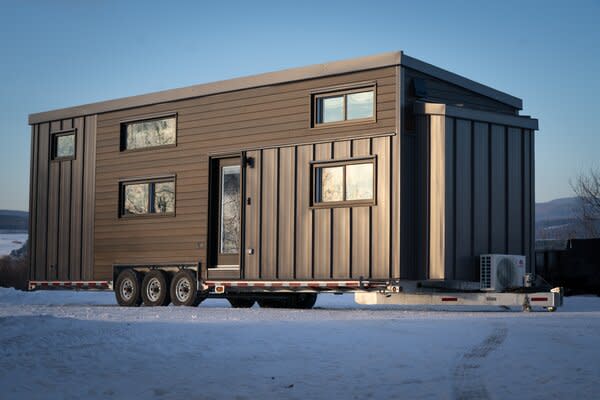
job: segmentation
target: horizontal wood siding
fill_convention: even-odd
[[[307,184],[308,167],[299,163],[316,157],[322,141],[332,150],[332,140],[396,133],[396,79],[394,66],[348,74],[250,89],[102,114],[98,116],[96,148],[97,153],[95,184],[96,192],[94,274],[95,279],[111,279],[111,265],[116,263],[199,262],[204,266],[207,255],[208,169],[210,157],[221,153],[233,154],[262,147],[262,153],[275,152],[263,166],[263,175],[272,172],[265,184],[275,192],[269,193],[263,187],[264,204],[273,204],[268,214],[256,215],[257,199],[246,210],[247,222],[255,217],[270,227],[268,232],[248,232],[261,227],[246,225],[246,249],[253,245],[256,253],[244,256],[246,277],[257,277],[259,265],[261,277],[312,276],[326,278],[332,275],[331,249],[319,248],[332,240],[312,245],[313,234],[332,235],[326,223],[320,224],[321,217],[305,211],[309,200],[305,191],[297,191],[294,200],[285,190],[290,185]],[[364,82],[377,85],[377,121],[315,128],[310,127],[311,94],[323,88]],[[118,183],[121,178],[176,174],[176,215],[172,217],[118,219]],[[131,152],[120,152],[120,123],[125,120],[140,119],[163,113],[177,113],[177,147]],[[247,170],[247,185],[264,177],[253,172],[261,165],[259,154],[254,171]],[[304,144],[287,150],[267,150],[279,146],[288,147],[293,144]],[[260,243],[251,243],[258,235],[271,247],[266,248]],[[350,251],[349,238],[344,241],[343,253]],[[350,266],[349,260],[341,260],[348,275]],[[321,210],[323,215],[328,214],[332,222],[332,210]],[[288,243],[290,237],[296,237],[296,247]],[[295,269],[288,265],[293,253]],[[279,215],[270,213],[280,208]],[[282,249],[283,241],[290,246]],[[292,159],[298,152],[298,160]],[[254,196],[260,196],[260,189]]]

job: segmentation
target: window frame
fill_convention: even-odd
[[[174,112],[168,112],[170,113],[159,114],[155,114],[137,117],[137,118],[118,121],[120,125],[119,136],[119,149],[121,153],[130,153],[157,150],[176,147],[178,140],[178,113]],[[127,126],[132,124],[148,122],[166,119],[169,119],[174,117],[175,121],[175,138],[174,143],[130,149],[127,148]]]
[[[343,207],[347,208],[356,207],[371,207],[377,205],[377,157],[373,154],[372,156],[358,157],[336,160],[326,160],[310,161],[310,170],[311,191],[310,196],[310,208],[316,209],[327,208],[339,208]],[[372,199],[346,200],[346,169],[347,165],[366,164],[370,162],[373,166],[373,181],[372,185],[373,195]],[[340,201],[334,201],[328,202],[318,201],[317,197],[317,169],[321,168],[340,167],[344,167],[343,174],[343,194],[344,200]]]
[[[170,175],[165,175],[149,177],[141,177],[120,179],[118,185],[119,196],[118,207],[118,211],[117,215],[119,219],[142,218],[151,218],[176,217],[177,195],[176,189],[177,187],[176,177],[175,173]],[[166,183],[172,181],[174,189],[174,199],[173,212],[159,213],[153,212],[149,212],[142,214],[129,214],[125,213],[125,187],[128,185],[147,184],[152,186],[158,183]],[[148,202],[147,206],[149,211],[152,207],[154,190],[149,188]]]
[[[311,93],[311,128],[322,128],[343,125],[347,125],[371,123],[377,122],[377,86],[375,82],[364,82],[359,84],[340,86],[328,88],[322,88]],[[352,119],[347,119],[347,109],[348,105],[347,96],[356,93],[368,92],[373,91],[373,113],[371,117]],[[325,122],[319,122],[319,104],[321,99],[343,97],[343,109],[344,119],[339,121]]]
[[[75,160],[77,155],[77,128],[72,128],[63,130],[51,132],[50,143],[50,161],[60,161]],[[57,138],[64,136],[69,136],[74,135],[74,141],[73,156],[57,156]]]

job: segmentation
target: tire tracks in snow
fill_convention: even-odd
[[[454,398],[460,400],[483,399],[489,399],[490,397],[480,372],[481,364],[488,355],[502,345],[506,338],[508,333],[507,327],[503,325],[496,325],[491,333],[479,344],[473,347],[462,355],[458,364],[455,368],[453,377],[454,385]]]

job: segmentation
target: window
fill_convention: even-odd
[[[313,206],[358,205],[375,205],[375,180],[374,176],[375,166],[375,161],[373,157],[368,159],[350,160],[339,162],[321,162],[313,164]]]
[[[120,189],[121,201],[120,204],[120,216],[155,215],[174,215],[175,211],[175,177],[164,178],[142,181],[138,181],[120,182]]]
[[[375,92],[374,88],[367,89],[363,88],[350,91],[314,95],[314,125],[319,125],[333,123],[338,123],[347,121],[374,120],[375,110]]]
[[[221,167],[221,191],[220,196],[221,200],[220,209],[220,253],[225,254],[238,254],[240,246],[240,218],[241,212],[240,189],[240,165],[229,165]]]
[[[135,150],[154,147],[176,145],[176,131],[177,119],[175,115],[168,117],[151,119],[140,121],[123,123],[121,126],[121,151],[128,150]]]
[[[51,139],[52,159],[55,160],[75,159],[75,130],[71,130],[69,131],[65,131],[53,133]]]

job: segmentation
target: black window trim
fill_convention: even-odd
[[[119,134],[119,149],[121,153],[125,153],[150,151],[176,147],[178,140],[178,132],[179,128],[178,126],[179,120],[177,112],[167,112],[169,113],[152,114],[140,116],[131,119],[119,120],[120,127]],[[170,118],[175,118],[175,139],[174,143],[167,144],[163,145],[149,146],[133,149],[126,149],[126,129],[128,125],[165,119],[169,119]]]
[[[50,137],[50,161],[62,161],[75,160],[77,155],[77,128],[72,128],[56,131],[51,132]],[[74,147],[72,156],[64,156],[60,157],[56,156],[57,147],[56,149],[57,138],[63,136],[68,136],[73,134],[74,138]]]
[[[376,82],[362,82],[354,84],[338,86],[326,88],[322,88],[311,92],[310,100],[311,102],[311,128],[321,128],[342,125],[347,125],[371,123],[377,122],[377,86]],[[347,120],[347,103],[346,96],[355,93],[368,92],[373,91],[373,113],[371,117]],[[344,119],[340,121],[322,122],[318,122],[319,112],[319,100],[322,99],[337,97],[343,97],[344,99]]]
[[[310,198],[310,208],[318,209],[323,208],[334,208],[371,207],[377,205],[377,155],[365,156],[342,159],[326,160],[316,160],[310,162],[310,175],[311,189]],[[344,198],[346,197],[346,165],[365,164],[367,163],[373,164],[373,199],[350,200],[346,200],[331,202],[327,202],[317,201],[316,194],[317,196],[316,185],[318,184],[316,170],[318,168],[324,168],[344,166],[343,182]]]
[[[119,179],[118,188],[119,197],[117,217],[120,219],[124,219],[153,218],[174,217],[176,216],[177,199],[177,178],[176,174],[171,174],[167,175],[163,175],[146,177],[125,178]],[[148,184],[152,185],[158,183],[164,183],[167,182],[173,182],[174,188],[174,211],[165,213],[156,213],[148,212],[144,214],[126,214],[124,209],[125,201],[125,186],[137,184]],[[148,210],[150,210],[153,200],[152,192],[154,190],[150,189],[148,199]]]

